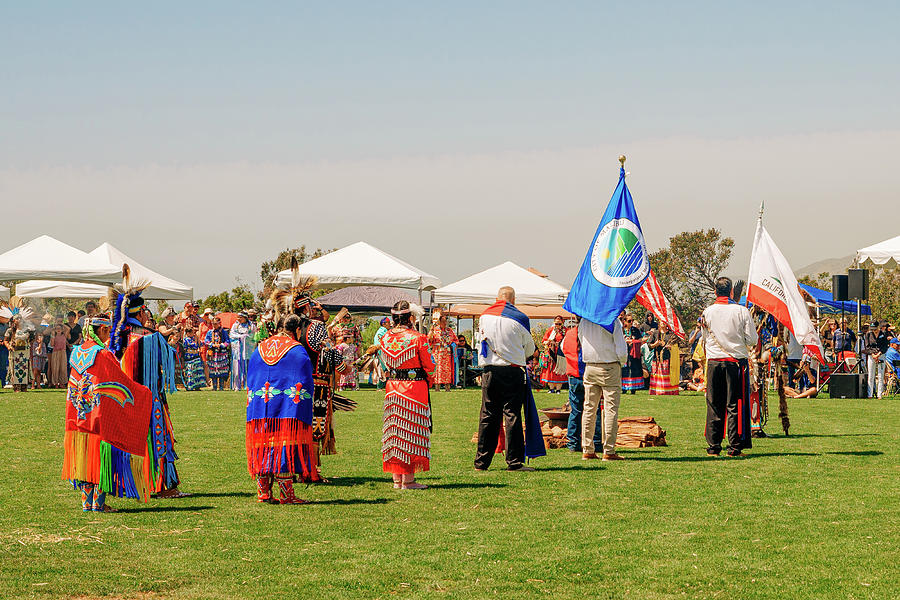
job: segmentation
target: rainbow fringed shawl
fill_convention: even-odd
[[[90,340],[81,346],[74,347],[70,359],[71,369],[67,392],[62,479],[98,484],[102,491],[118,496],[147,500],[150,489],[150,450],[148,446],[148,434],[151,415],[151,391],[123,373],[114,355]]]

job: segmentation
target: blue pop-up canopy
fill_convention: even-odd
[[[848,301],[833,301],[833,293],[798,282],[799,287],[815,300],[819,307],[820,314],[836,314],[842,311],[849,314],[856,314],[857,307],[856,302]],[[862,304],[860,315],[871,315],[872,311],[870,305]],[[746,295],[741,297],[740,303],[746,305]]]
[[[847,313],[856,314],[857,310],[857,303],[850,301],[834,301],[832,293],[828,291],[822,290],[805,284],[799,283],[799,287],[810,295],[819,305],[820,312],[825,313],[838,313],[842,311]],[[872,311],[870,305],[862,304],[860,310],[862,315],[871,315]]]

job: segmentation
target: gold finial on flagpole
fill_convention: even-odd
[[[626,159],[625,155],[620,155],[618,159],[620,163],[622,168],[624,168],[624,166]]]

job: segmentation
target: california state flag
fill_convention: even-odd
[[[750,264],[747,298],[750,302],[771,314],[793,334],[800,344],[822,363],[824,362],[822,345],[818,333],[811,320],[805,303],[800,293],[797,281],[787,261],[765,229],[760,218],[757,226]]]

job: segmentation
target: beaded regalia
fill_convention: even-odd
[[[383,427],[382,448],[383,470],[396,475],[410,474],[430,470],[430,437],[432,425],[429,388],[433,380],[435,365],[426,336],[410,328],[396,327],[387,332],[380,340],[380,353],[388,369],[383,410]]]
[[[262,340],[248,362],[248,394],[246,418],[246,448],[249,473],[257,480],[259,502],[273,501],[271,492],[273,480],[277,480],[282,493],[281,504],[293,504],[302,502],[295,498],[292,484],[298,480],[306,482],[319,481],[316,452],[311,425],[313,417],[313,378],[312,364],[304,347],[292,337],[284,334],[278,334]]]
[[[343,358],[330,342],[328,330],[324,322],[310,315],[311,301],[310,291],[316,283],[316,278],[301,278],[298,273],[299,265],[295,258],[291,261],[292,279],[290,288],[285,290],[276,290],[270,298],[278,322],[291,313],[301,318],[301,326],[297,333],[298,341],[305,349],[312,364],[314,388],[312,404],[313,411],[312,420],[313,439],[318,443],[320,451],[325,454],[336,454],[335,439],[333,425],[335,372],[340,373],[344,370]]]
[[[70,481],[82,491],[83,511],[105,511],[105,497],[107,493],[117,496],[147,500],[150,492],[151,455],[147,433],[150,424],[152,404],[150,391],[123,373],[116,358],[93,333],[93,326],[110,325],[109,315],[98,315],[89,320],[86,326],[86,342],[73,348],[70,358],[71,368],[67,390],[62,478]]]
[[[110,303],[114,307],[110,349],[121,361],[121,367],[125,374],[151,391],[152,408],[149,434],[151,443],[151,491],[165,495],[176,490],[180,481],[175,464],[178,457],[174,450],[175,437],[166,396],[175,392],[175,376],[176,370],[175,351],[161,334],[145,329],[139,319],[144,302],[140,293],[148,286],[148,282],[131,282],[129,267],[126,263],[123,267],[123,283],[110,291]]]

